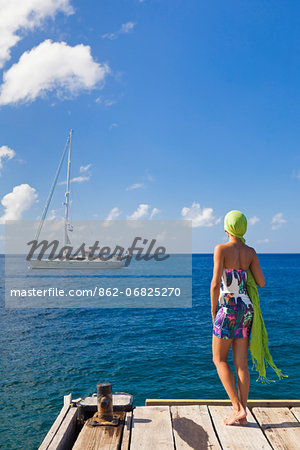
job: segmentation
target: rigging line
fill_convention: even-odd
[[[64,158],[70,142],[70,135],[69,135],[62,155],[56,173],[53,183],[50,190],[46,204],[44,208],[42,216],[35,236],[35,240],[38,240],[43,225],[47,214],[48,210],[53,194],[57,181],[63,162]]]
[[[64,202],[65,208],[65,224],[64,229],[65,227],[64,240],[64,245],[71,244],[68,234],[67,230],[69,217],[69,205],[70,185],[70,177],[71,157],[72,137],[73,130],[71,128],[69,136],[69,150],[68,154],[67,175],[67,185],[65,195],[65,204]]]

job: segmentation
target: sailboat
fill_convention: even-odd
[[[30,264],[29,268],[36,269],[114,269],[124,267],[124,261],[119,257],[114,256],[105,261],[98,259],[91,260],[85,257],[71,258],[66,257],[59,259],[30,259]],[[64,220],[64,246],[67,246],[71,244],[68,232],[73,232],[73,227],[69,222],[70,190],[70,178],[71,158],[71,154],[73,130],[71,129],[68,137],[67,142],[60,160],[57,171],[48,196],[37,230],[34,240],[38,241],[45,221],[50,204],[66,153],[68,153],[67,173],[65,198],[64,205],[65,209]]]

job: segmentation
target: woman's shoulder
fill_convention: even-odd
[[[222,253],[220,252],[225,251],[228,246],[227,243],[223,243],[225,244],[217,244],[214,249],[214,253]]]
[[[225,256],[228,250],[228,246],[227,243],[223,243],[225,244],[219,244],[215,246],[214,251],[214,256],[217,258],[221,258],[222,260]]]
[[[256,255],[256,252],[254,248],[249,246],[245,244],[244,244],[247,251],[253,255]]]

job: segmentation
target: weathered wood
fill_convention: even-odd
[[[255,417],[264,431],[274,450],[299,450],[300,440],[300,424],[291,411],[287,408],[253,408],[253,413]]]
[[[70,407],[55,435],[49,446],[47,450],[62,450],[65,448],[69,448],[74,439],[76,424],[77,408]]]
[[[300,407],[295,407],[291,409],[291,411],[298,421],[300,422]]]
[[[237,424],[230,426],[223,424],[223,418],[231,413],[233,407],[225,406],[209,406],[209,410],[220,442],[223,449],[238,450],[242,449],[253,450],[272,449],[256,421],[248,408],[247,409],[247,415],[248,425],[239,425]]]
[[[145,406],[156,406],[189,405],[198,405],[221,406],[231,406],[230,400],[214,399],[145,399]],[[273,407],[300,407],[300,400],[287,399],[285,400],[253,399],[249,399],[247,405],[249,409],[251,409],[256,406],[259,407],[266,407],[264,406]]]
[[[120,447],[122,435],[122,432],[124,424],[125,412],[119,412],[115,413],[120,417],[120,424],[117,426],[101,426],[91,427],[85,424],[78,437],[73,447],[73,450],[116,450]]]
[[[71,399],[72,394],[69,394],[64,396],[64,405],[60,412],[55,421],[48,432],[39,448],[39,450],[44,450],[48,449],[49,446],[57,432],[63,421],[69,409],[70,409]]]
[[[137,407],[133,410],[133,414],[131,436],[131,442],[130,449],[134,450],[138,449],[149,450],[157,449],[162,450],[173,450],[174,448],[171,418],[169,407],[165,406],[147,406],[143,407]]]
[[[62,423],[67,413],[70,408],[70,405],[66,404],[68,405],[64,405],[60,412],[55,421],[48,432],[39,448],[39,450],[47,450],[54,437],[58,431],[58,430]]]
[[[126,414],[124,426],[123,431],[122,441],[121,446],[121,450],[129,450],[130,448],[131,429],[132,423],[132,412],[127,412]]]
[[[138,449],[147,450],[157,449],[161,450],[178,449],[182,450],[193,449],[242,449],[277,450],[298,450],[300,439],[300,400],[248,400],[253,416],[247,408],[248,416],[248,425],[244,426],[239,425],[227,426],[223,423],[223,417],[230,414],[231,408],[229,400],[187,399],[146,399],[146,405],[157,402],[157,406],[136,407],[133,412],[117,412],[122,421],[118,427],[92,427],[84,426],[73,448],[77,450],[134,450]],[[71,405],[83,403],[84,408],[96,407],[97,400],[95,396],[71,401],[71,395],[64,396],[64,406],[38,450],[62,450],[66,448],[71,448],[74,440],[76,426],[77,408]],[[120,408],[132,408],[132,396],[125,393],[115,394],[116,402]],[[290,410],[282,404],[293,408]]]
[[[221,450],[220,446],[215,433],[208,410],[208,407],[203,405],[192,405],[188,406],[170,406],[172,421],[173,431],[176,449],[186,450],[191,449],[204,450],[208,449],[215,450]]]

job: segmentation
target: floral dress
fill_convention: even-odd
[[[225,269],[224,267],[221,279],[221,286],[217,309],[217,313],[213,328],[213,334],[218,337],[223,339],[242,338],[250,337],[250,334],[254,315],[253,306],[246,289],[247,270],[239,269]]]

